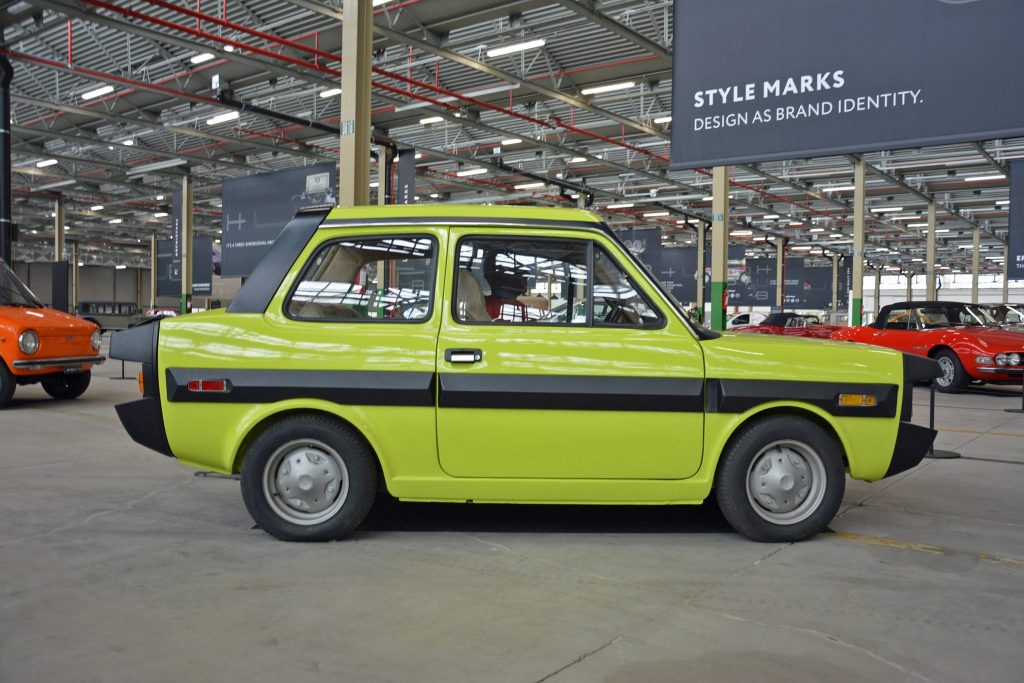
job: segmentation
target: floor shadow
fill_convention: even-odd
[[[478,503],[418,503],[400,502],[387,497],[380,497],[362,526],[363,531],[447,531],[472,532],[541,533],[733,533],[714,502],[707,502],[698,506],[610,506],[486,504]]]

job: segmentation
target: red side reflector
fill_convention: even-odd
[[[202,392],[225,393],[229,391],[230,386],[227,380],[220,379],[218,380],[192,380],[187,382],[187,389],[192,392]]]

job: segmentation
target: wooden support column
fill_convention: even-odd
[[[54,256],[53,261],[58,262],[64,260],[65,246],[65,210],[63,197],[59,197],[55,200],[54,207]]]
[[[344,18],[342,26],[342,88],[344,95],[341,101],[340,120],[340,141],[339,204],[343,206],[359,206],[369,204],[371,121],[371,51],[373,36],[372,5],[364,0],[344,0]]]
[[[832,320],[833,322],[838,311],[839,267],[839,254],[832,254],[832,281],[831,312],[833,315]]]
[[[73,242],[70,247],[71,251],[70,258],[70,289],[71,287],[69,306],[69,312],[77,313],[79,301],[80,276],[79,267],[79,246],[77,242]]]
[[[157,261],[158,235],[152,234],[150,241],[150,285],[149,308],[155,308],[157,304]]]
[[[936,206],[933,201],[928,204],[926,255],[926,290],[925,301],[933,301],[937,299],[936,280],[936,266],[935,262],[936,250]]]
[[[875,320],[876,319],[880,308],[880,301],[881,283],[880,285],[883,269],[880,267],[876,269],[874,293],[873,312]]]
[[[1002,303],[1005,304],[1009,303],[1009,251],[1008,244],[1003,247],[1003,271],[1002,294]]]
[[[862,324],[864,262],[865,224],[865,163],[862,159],[858,159],[855,164],[854,186],[854,209],[852,271],[851,313],[848,325],[858,325]]]
[[[775,239],[777,258],[776,281],[776,295],[775,304],[780,310],[784,310],[785,274],[785,264],[786,238],[777,236]]]
[[[695,275],[696,283],[696,306],[700,313],[702,323],[705,319],[705,304],[704,287],[706,240],[706,225],[703,221],[699,221],[697,229],[697,255],[697,262]]]
[[[972,265],[972,295],[971,302],[977,304],[979,300],[980,257],[980,228],[975,228],[973,234]]]
[[[717,166],[713,169],[712,192],[712,259],[711,300],[711,330],[725,330],[725,299],[727,284],[728,238],[729,206],[728,192],[729,186],[729,166]]]

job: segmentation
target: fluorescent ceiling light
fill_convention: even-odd
[[[111,224],[118,224],[122,223],[122,219],[118,218],[115,218],[108,221]]]
[[[430,198],[436,199],[440,197],[440,194],[438,193],[430,193]]]
[[[909,223],[908,222],[907,227],[913,228],[922,227],[926,227],[928,226],[928,222],[915,222],[913,223]]]
[[[987,175],[966,177],[964,182],[973,182],[995,180],[1001,180],[1006,178],[1005,174],[991,174]]]
[[[115,269],[118,270],[122,270],[127,269],[127,265],[126,265],[120,264],[122,265],[115,265]]]
[[[712,195],[709,195],[704,197],[699,201],[710,201],[714,200]],[[733,199],[735,195],[729,194],[727,199]]]
[[[235,48],[233,45],[227,44],[228,45],[224,45],[224,51],[229,53],[234,52]]]
[[[787,226],[794,227],[803,226],[803,223],[799,221],[795,221],[787,223]],[[813,233],[814,229],[812,229]]]
[[[762,218],[767,220],[771,220],[780,218],[781,217],[777,214],[765,214]]]
[[[841,233],[832,233],[831,232],[830,237],[834,238],[841,237],[844,235]]]
[[[457,177],[464,177],[485,174],[488,172],[488,169],[480,167],[475,167],[477,168],[473,168],[457,171],[456,174]]]
[[[198,65],[214,59],[215,55],[213,53],[205,52],[194,55],[190,59],[190,63]]]
[[[896,212],[904,210],[904,207],[900,206],[893,206],[891,207],[875,207],[870,209],[871,212],[877,213]]]
[[[158,201],[163,200],[165,199],[164,195],[157,195],[155,199]]]
[[[45,159],[47,160],[42,160],[36,163],[36,167],[42,168],[51,166],[55,165],[59,163],[57,159]]]
[[[754,232],[750,230],[734,230],[729,233],[732,236],[751,236]]]
[[[423,158],[424,155],[422,153],[418,153],[418,152],[414,154],[414,159],[418,160],[422,158]]]
[[[994,203],[997,205],[1007,205],[1011,204],[1009,199],[1005,200],[999,200]]]
[[[676,220],[676,224],[685,224],[689,222],[685,219],[679,219],[681,220]]]
[[[102,211],[105,207],[101,205],[95,205],[91,207],[92,212],[93,211]]]
[[[810,246],[794,246],[790,248],[795,251],[809,251],[813,248]]]
[[[369,183],[369,187],[372,188],[377,188],[379,187],[379,183],[378,181],[374,181]]]
[[[214,116],[206,121],[206,124],[211,126],[233,120],[238,119],[240,115],[238,111],[236,110]]]
[[[656,211],[652,212],[645,212],[643,215],[648,218],[655,217],[664,217],[669,215],[670,211]]]
[[[133,146],[134,144],[134,140],[130,138],[129,139],[123,140],[121,144],[125,146]]]
[[[487,50],[486,55],[489,57],[496,57],[536,48],[543,47],[546,43],[545,39],[541,38],[494,48]]]
[[[189,160],[177,158],[179,159],[169,159],[157,162],[135,166],[127,169],[127,175],[134,175],[186,165]]]
[[[341,88],[333,88],[320,92],[319,97],[324,98],[335,97],[333,96],[341,95],[343,91]]]
[[[502,140],[500,144],[503,146],[509,146],[518,144],[522,143],[522,139],[518,138],[511,138]]]
[[[934,231],[937,233],[946,233],[950,232],[950,229],[946,228],[938,228]]]
[[[167,217],[169,213],[165,212],[157,212],[153,214],[154,219],[155,218],[160,218]]]
[[[65,186],[72,185],[78,182],[77,180],[73,179],[68,179],[66,180],[58,181],[38,186],[36,189],[40,190],[51,189]]]
[[[433,116],[431,117],[427,117],[419,120],[420,125],[428,125],[443,122],[444,118],[440,116]]]
[[[660,117],[653,119],[653,123],[658,124],[664,124],[672,122],[672,116],[663,116],[665,117]]]
[[[391,0],[373,0],[372,2],[372,6],[375,7],[391,2]]]
[[[586,95],[606,93],[633,88],[637,84],[633,81],[622,82],[597,86],[586,87],[581,90],[581,94]]]
[[[826,192],[847,191],[851,191],[856,189],[854,185],[841,185],[835,186],[822,188],[822,190]]]
[[[82,93],[80,97],[84,100],[90,100],[113,92],[115,88],[111,85],[105,85],[98,88]]]
[[[569,159],[568,163],[573,164],[578,163],[582,163],[587,161],[587,157],[577,156]]]
[[[526,190],[539,188],[547,186],[545,182],[538,181],[536,182],[532,182],[515,185],[513,189],[520,190]]]
[[[610,204],[605,207],[607,209],[622,209],[631,208],[635,205],[632,203],[621,203],[617,204]]]

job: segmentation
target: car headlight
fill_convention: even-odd
[[[1018,353],[1001,353],[995,356],[995,363],[1000,366],[1018,366],[1021,362],[1021,355]]]
[[[18,339],[18,346],[23,353],[30,355],[34,354],[39,348],[39,338],[37,333],[32,330],[27,330],[20,335]]]
[[[101,346],[102,338],[102,334],[100,330],[97,330],[92,333],[91,338],[91,343],[92,347],[95,351],[99,351]]]

